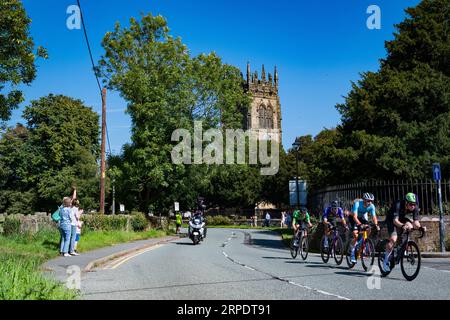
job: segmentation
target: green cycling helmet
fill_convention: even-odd
[[[405,198],[406,201],[411,203],[415,203],[417,202],[416,199],[416,195],[413,193],[408,193]]]

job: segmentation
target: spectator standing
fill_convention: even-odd
[[[65,257],[70,257],[69,252],[71,233],[71,219],[70,217],[71,213],[71,209],[72,199],[69,197],[65,197],[63,200],[63,206],[60,210],[60,215],[59,228],[61,236],[60,247],[60,253]]]
[[[179,234],[180,233],[180,229],[182,224],[182,216],[180,212],[178,211],[177,211],[175,216],[176,218],[176,234]]]
[[[283,228],[285,227],[286,213],[285,211],[282,211],[281,216],[280,227]]]
[[[264,223],[266,227],[270,227],[270,223],[271,217],[269,213],[270,212],[266,212],[265,218],[265,222]]]
[[[79,203],[77,199],[75,197],[73,200],[72,198],[72,203],[70,215],[71,225],[71,234],[70,239],[69,254],[73,256],[77,256],[80,255],[75,252],[75,246],[77,230],[78,220],[77,221]]]
[[[83,223],[83,222],[81,219],[81,217],[84,212],[84,210],[78,207],[78,211],[76,216],[77,222],[76,235],[74,248],[75,253],[79,253],[77,251],[77,246],[81,236],[81,230]]]

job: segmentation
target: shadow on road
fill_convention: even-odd
[[[346,272],[335,272],[335,274],[339,275],[343,275],[357,277],[361,277],[359,278],[365,277],[369,277],[373,274],[360,271],[353,271],[349,270]]]
[[[277,280],[265,277],[263,278],[252,279],[244,280],[232,280],[228,281],[206,282],[199,282],[182,284],[178,284],[163,286],[147,287],[141,288],[137,288],[118,290],[105,291],[91,292],[87,292],[82,295],[85,296],[89,296],[101,294],[122,293],[132,292],[147,291],[165,289],[174,289],[174,288],[178,289],[184,287],[204,286],[209,285],[218,285],[222,284],[241,283],[250,282],[273,281]]]
[[[195,245],[191,242],[171,242],[171,244],[182,245],[186,245],[193,246]]]
[[[292,258],[287,256],[285,257],[263,257],[261,258],[268,259],[273,259],[288,260],[292,260]]]
[[[252,238],[250,241],[250,245],[255,246],[268,248],[275,249],[285,249],[285,247],[283,243],[279,240],[265,239],[256,239]]]

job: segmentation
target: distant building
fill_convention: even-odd
[[[264,64],[262,68],[261,78],[260,79],[256,70],[252,75],[249,62],[247,68],[247,77],[245,85],[245,90],[251,94],[253,100],[247,114],[243,116],[246,118],[245,129],[255,131],[259,139],[264,140],[272,139],[280,143],[282,142],[281,115],[281,107],[278,92],[278,72],[275,66],[273,78],[269,72],[267,79]]]

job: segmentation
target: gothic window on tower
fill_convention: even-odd
[[[263,105],[262,104],[258,110],[258,116],[259,128],[264,129],[266,124],[266,107]]]
[[[251,115],[250,111],[247,115],[247,129],[251,129],[252,127]]]

